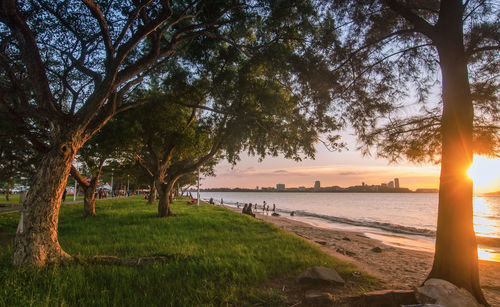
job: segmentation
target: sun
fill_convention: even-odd
[[[491,159],[484,156],[476,156],[475,154],[472,164],[467,171],[468,177],[472,179],[474,187],[474,192],[479,193],[483,193],[492,192],[500,190],[500,159]]]

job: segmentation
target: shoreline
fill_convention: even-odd
[[[377,278],[388,288],[399,289],[412,289],[419,286],[425,279],[432,266],[434,252],[408,249],[386,244],[382,241],[368,236],[363,232],[351,230],[321,227],[283,216],[277,217],[256,212],[256,218],[273,224],[277,227],[306,239],[319,247],[328,254],[338,259],[352,263],[360,269]],[[484,260],[479,260],[479,266],[481,285],[487,300],[493,306],[500,306],[500,262]],[[232,211],[241,212],[241,210],[230,206],[223,206]]]

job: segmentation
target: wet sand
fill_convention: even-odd
[[[419,286],[425,279],[432,266],[433,253],[424,251],[405,249],[386,245],[380,241],[367,237],[364,233],[344,230],[318,227],[303,222],[282,217],[274,217],[270,215],[265,215],[257,213],[257,218],[271,223],[284,230],[297,235],[319,246],[323,251],[339,259],[352,263],[362,270],[379,279],[387,288],[398,289],[412,289]],[[481,285],[487,300],[493,306],[500,306],[500,262],[480,260],[479,264]],[[234,208],[228,207],[229,209],[242,212]],[[380,251],[376,252],[378,247]]]

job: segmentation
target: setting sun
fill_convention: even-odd
[[[492,192],[500,190],[500,159],[492,159],[482,156],[474,156],[473,164],[471,166],[467,171],[467,175],[473,180],[474,192],[479,193],[483,193]]]

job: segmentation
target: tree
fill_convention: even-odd
[[[95,194],[100,178],[101,172],[103,168],[109,160],[122,160],[126,159],[137,145],[132,142],[133,139],[129,137],[128,133],[129,127],[120,126],[121,122],[112,119],[107,125],[100,130],[88,141],[79,149],[76,160],[83,168],[85,173],[90,177],[90,182],[82,175],[73,164],[71,168],[71,174],[84,190],[84,208],[83,213],[84,217],[90,217],[95,216]]]
[[[169,99],[153,92],[148,94],[150,102],[140,107],[133,113],[124,113],[120,118],[124,126],[133,127],[128,134],[130,138],[143,145],[137,153],[138,162],[150,176],[151,180],[159,193],[158,216],[163,217],[171,216],[170,197],[176,182],[184,174],[177,174],[172,178],[171,167],[183,159],[200,166],[207,162],[212,156],[205,158],[206,154],[212,150],[214,140],[205,127],[200,127],[196,120],[196,109],[185,107],[172,103],[173,96],[177,96],[182,93],[172,93]],[[196,99],[196,90],[188,93],[180,99],[188,100],[190,96]]]
[[[30,178],[34,172],[35,168],[34,166],[39,158],[39,156],[31,147],[27,139],[22,135],[18,135],[15,133],[24,127],[18,125],[18,124],[5,109],[3,105],[0,105],[0,183],[6,183],[6,191],[5,195],[7,202],[9,199],[10,189],[14,182],[19,180],[22,178]]]
[[[297,73],[303,64],[292,46],[298,46],[295,40],[269,41],[264,37],[260,37],[251,52],[245,52],[232,45],[207,38],[193,42],[194,46],[208,45],[213,46],[210,50],[202,51],[198,47],[182,55],[183,61],[165,71],[171,72],[158,87],[164,93],[154,93],[150,99],[167,101],[171,104],[193,108],[193,112],[183,111],[177,107],[162,107],[163,113],[157,108],[158,104],[150,105],[140,121],[146,135],[141,138],[145,146],[140,161],[153,178],[160,195],[158,215],[162,217],[170,215],[169,196],[175,183],[180,177],[193,172],[219,154],[223,154],[228,161],[236,163],[241,152],[246,151],[261,158],[282,153],[285,157],[299,160],[303,157],[314,157],[314,143],[318,141],[318,132],[329,132],[341,126],[332,117],[324,113],[324,109],[328,104],[318,90]],[[195,110],[203,110],[197,116]],[[155,117],[159,115],[163,123]]]
[[[487,1],[467,1],[463,4],[456,0],[430,1],[399,1],[395,0],[361,1],[336,1],[324,10],[323,29],[316,41],[322,49],[320,56],[331,63],[329,71],[337,76],[335,99],[344,109],[350,121],[365,145],[379,145],[379,154],[395,159],[402,156],[415,161],[432,160],[441,162],[441,171],[436,246],[433,268],[428,277],[444,279],[471,292],[480,303],[487,304],[480,289],[477,259],[477,248],[472,219],[472,183],[466,176],[465,172],[472,162],[473,150],[494,153],[498,151],[499,130],[498,103],[498,83],[500,38],[497,6]],[[425,107],[423,114],[408,117],[403,113],[414,113],[402,101],[410,93],[415,93],[421,102],[427,102],[431,107]],[[429,102],[435,82],[441,82],[441,106]],[[490,146],[480,145],[480,140],[491,140]],[[396,120],[386,115],[396,113]],[[440,77],[435,78],[435,73],[441,71]]]
[[[73,159],[79,148],[117,113],[133,107],[139,102],[130,103],[127,96],[130,89],[139,84],[157,62],[172,56],[180,49],[187,48],[193,38],[222,30],[220,26],[242,18],[246,15],[237,2],[215,1],[180,1],[173,3],[169,1],[103,1],[98,4],[94,0],[77,1],[45,1],[41,0],[18,3],[14,0],[1,1],[0,12],[0,63],[2,74],[0,101],[7,109],[24,127],[22,131],[42,156],[30,185],[31,191],[24,202],[14,246],[14,264],[19,265],[32,265],[39,266],[69,257],[59,246],[57,235],[58,216],[61,198]]]

